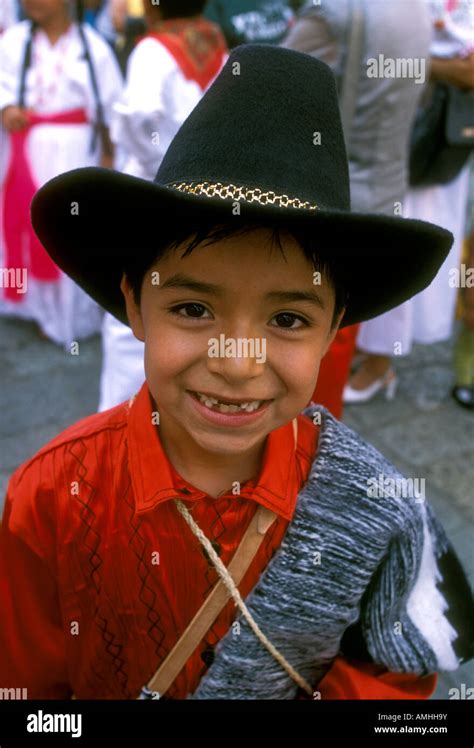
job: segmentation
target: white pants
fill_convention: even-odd
[[[391,356],[395,354],[406,355],[410,352],[413,343],[429,344],[447,340],[452,334],[458,288],[449,286],[449,271],[460,266],[465,226],[470,173],[468,164],[453,181],[446,185],[438,185],[427,188],[413,188],[408,191],[404,204],[404,216],[427,221],[441,226],[451,231],[454,236],[454,243],[445,261],[429,287],[400,306],[362,324],[358,334],[357,347],[369,353]]]
[[[129,327],[120,322],[110,314],[106,312],[102,327],[102,339],[103,359],[101,377],[99,411],[104,411],[128,399],[139,390],[145,379],[144,362],[144,345],[141,341],[137,340]]]

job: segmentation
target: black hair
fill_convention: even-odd
[[[175,18],[186,18],[201,14],[203,11],[207,0],[159,0],[159,2],[153,3],[152,0],[145,0],[150,4],[152,8],[160,9],[164,20]]]
[[[145,250],[139,258],[126,261],[122,268],[130,286],[136,305],[140,305],[142,285],[146,272],[158,261],[187,240],[192,239],[180,257],[185,257],[200,245],[207,246],[231,236],[241,235],[257,228],[266,228],[272,230],[271,241],[272,250],[275,243],[284,256],[284,252],[281,242],[281,229],[259,221],[232,222],[216,224],[215,218],[208,221],[201,220],[198,224],[172,228],[172,236],[163,231],[152,250]],[[343,263],[340,259],[325,252],[318,246],[317,232],[308,233],[299,227],[283,227],[298,243],[306,256],[313,264],[314,270],[326,276],[333,287],[335,295],[335,306],[331,327],[335,324],[339,315],[346,305],[348,297]]]

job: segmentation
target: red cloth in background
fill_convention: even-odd
[[[38,188],[34,180],[26,149],[26,144],[31,128],[43,124],[85,124],[89,121],[84,107],[75,109],[48,114],[40,114],[32,111],[28,112],[28,124],[19,131],[10,133],[11,149],[8,167],[0,199],[3,207],[3,229],[5,245],[5,264],[7,268],[23,268],[34,278],[40,281],[51,282],[58,281],[61,274],[59,269],[42,246],[32,227],[30,219],[30,204]],[[15,286],[8,285],[4,292],[5,298],[13,302],[20,302],[21,298]]]
[[[359,325],[354,325],[339,330],[327,353],[322,359],[317,384],[311,401],[323,405],[339,420],[342,416],[342,396],[344,387],[349,377],[351,361],[354,352]]]
[[[163,45],[174,58],[186,78],[197,82],[204,91],[219,72],[228,53],[226,42],[218,26],[201,16],[197,18],[179,18],[165,19],[157,26],[155,31],[149,31],[137,41],[147,38],[155,38]]]
[[[390,672],[374,664],[356,662],[351,662],[342,657],[337,657],[332,667],[321,681],[318,687],[322,699],[355,699],[359,700],[376,699],[402,700],[407,699],[428,699],[433,693],[437,684],[437,674],[435,673],[422,677],[409,673],[398,673]]]

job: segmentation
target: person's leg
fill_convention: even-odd
[[[103,358],[100,385],[100,399],[98,408],[99,412],[109,409],[129,398],[139,390],[145,379],[144,364],[144,344],[135,338],[130,328],[117,320],[107,312],[104,317],[102,332],[102,344]]]
[[[367,353],[361,364],[352,376],[350,380],[351,387],[357,390],[363,390],[371,385],[377,380],[385,376],[390,368],[391,364],[391,359],[387,356]]]
[[[453,332],[456,304],[459,288],[456,275],[460,268],[466,220],[466,208],[469,186],[469,165],[467,165],[453,181],[446,185],[438,185],[425,189],[409,191],[405,207],[409,217],[413,217],[439,224],[453,233],[454,241],[448,256],[430,285],[413,299],[414,310],[413,325],[413,339],[415,343],[430,344],[448,340]]]
[[[344,391],[343,400],[346,403],[364,402],[370,399],[380,390],[385,389],[388,397],[394,397],[396,384],[396,375],[392,368],[392,357],[400,355],[407,355],[411,349],[411,308],[408,302],[386,313],[366,322],[361,325],[357,340],[357,347],[360,357],[360,364],[350,378],[349,382]]]

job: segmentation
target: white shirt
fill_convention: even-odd
[[[89,69],[83,54],[83,47],[77,26],[74,22],[53,46],[43,29],[36,30],[32,47],[32,60],[26,76],[25,105],[42,113],[49,113],[82,107],[86,108],[91,121],[96,118],[96,104],[91,83]],[[0,109],[18,103],[18,94],[25,46],[30,33],[30,21],[23,21],[10,27],[0,38]],[[83,26],[93,63],[106,122],[109,123],[112,104],[119,96],[122,86],[122,78],[118,64],[110,47],[88,24]]]
[[[181,125],[202,97],[204,92],[196,81],[187,79],[175,59],[159,40],[152,38],[146,38],[139,43],[132,53],[128,62],[126,86],[121,99],[115,106],[111,124],[111,137],[122,154],[122,162],[116,167],[129,174],[153,181],[157,170],[171,142]]]

